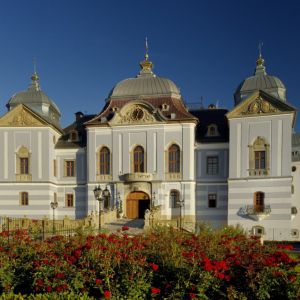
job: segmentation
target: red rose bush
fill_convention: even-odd
[[[238,229],[228,228],[219,231],[201,230],[199,234],[187,233],[172,229],[158,228],[144,235],[129,237],[125,228],[116,235],[101,234],[94,236],[78,236],[70,237],[56,236],[43,241],[32,239],[27,232],[17,231],[10,238],[4,231],[0,235],[0,292],[2,299],[14,299],[12,295],[20,294],[23,298],[38,299],[178,299],[297,299],[299,295],[300,281],[296,266],[299,262],[288,254],[292,247],[284,244],[274,245],[261,245],[256,237],[248,237]]]

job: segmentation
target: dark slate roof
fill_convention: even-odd
[[[214,108],[216,109],[206,109],[190,110],[190,113],[194,115],[199,121],[199,122],[196,128],[196,138],[195,136],[197,142],[205,143],[228,142],[229,140],[229,131],[228,122],[226,117],[227,109],[220,109]],[[217,125],[219,136],[207,136],[207,132],[209,124],[213,124]]]
[[[55,148],[58,149],[64,149],[81,148],[86,147],[86,132],[85,128],[84,123],[90,120],[96,116],[97,115],[86,115],[80,114],[77,120],[73,123],[65,128],[63,129],[64,133],[57,142]],[[71,138],[71,133],[73,132],[77,132],[78,137],[77,141],[72,141]]]

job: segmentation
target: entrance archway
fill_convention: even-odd
[[[144,218],[145,211],[146,209],[150,209],[150,200],[149,195],[144,192],[136,191],[137,192],[132,192],[127,196],[126,205],[126,217],[130,219]]]

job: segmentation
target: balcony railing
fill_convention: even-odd
[[[129,182],[138,182],[145,181],[143,182],[151,181],[153,177],[151,173],[142,173],[139,172],[135,173],[130,173],[124,174],[124,181]]]
[[[16,174],[16,181],[32,181],[32,175],[30,174]]]
[[[112,180],[112,175],[108,174],[97,174],[96,177],[97,182],[107,182]]]
[[[264,176],[269,175],[269,170],[267,169],[249,169],[249,176]]]
[[[271,208],[270,205],[258,206],[250,205],[248,205],[241,208],[240,207],[239,213],[241,216],[248,217],[256,221],[259,221],[264,219],[269,216],[271,212]]]
[[[182,179],[182,173],[165,173],[165,180],[170,181],[177,181]]]

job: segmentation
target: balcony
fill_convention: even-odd
[[[269,169],[249,169],[249,176],[264,176],[269,175]]]
[[[123,175],[124,177],[124,181],[127,182],[145,182],[152,181],[153,177],[151,173],[142,173],[138,172],[136,173],[128,173]]]
[[[96,177],[97,182],[108,182],[112,180],[112,176],[109,174],[97,174]]]
[[[238,215],[242,216],[243,217],[250,218],[255,221],[260,221],[264,219],[269,216],[271,212],[271,208],[270,205],[266,205],[261,207],[257,207],[252,205],[246,205],[248,206],[241,207],[238,213]]]
[[[30,174],[16,174],[16,181],[32,181],[32,175]]]
[[[178,181],[182,179],[182,173],[165,173],[165,180],[168,181]]]

